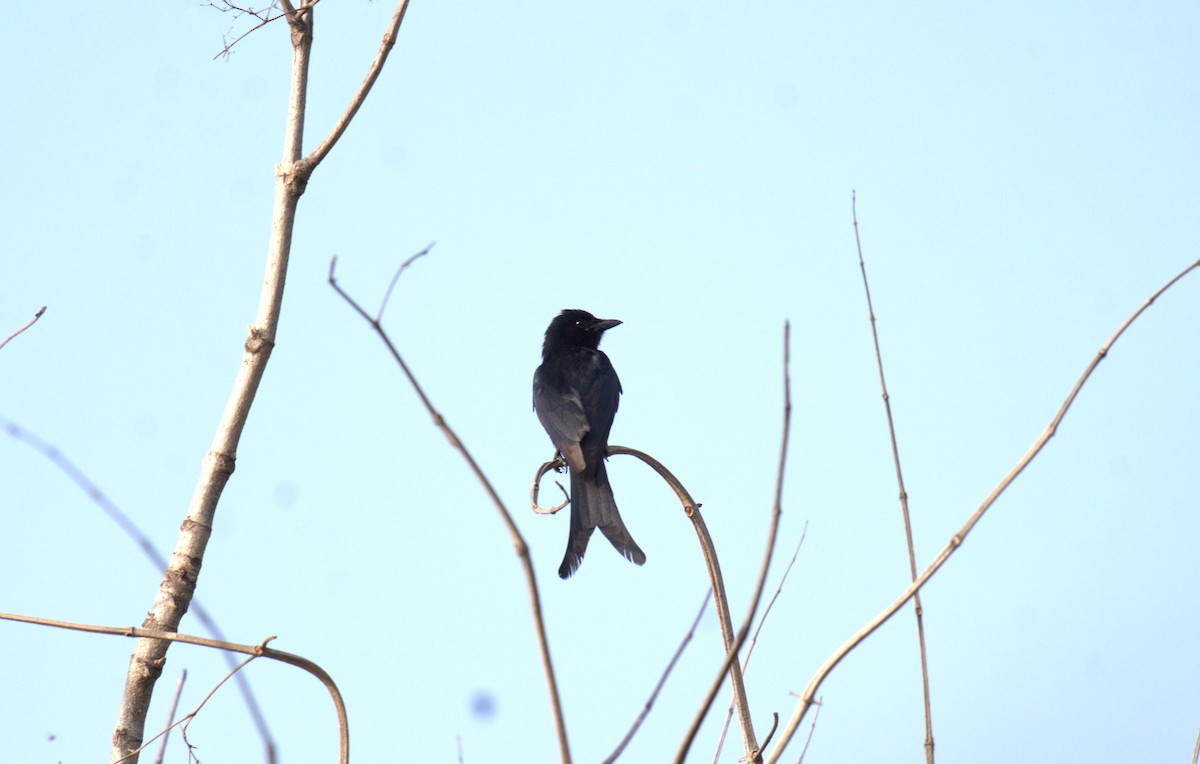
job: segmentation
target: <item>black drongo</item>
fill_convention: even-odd
[[[619,513],[606,472],[605,463],[609,434],[617,409],[622,388],[617,374],[607,356],[598,347],[602,334],[622,322],[615,320],[601,320],[583,310],[565,310],[548,325],[543,345],[543,362],[535,372],[533,384],[533,404],[540,421],[567,465],[570,473],[570,530],[568,547],[558,573],[564,580],[580,567],[591,534],[597,526],[620,553],[633,562],[641,566],[647,559],[627,530]]]

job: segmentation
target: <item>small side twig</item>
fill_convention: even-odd
[[[190,752],[195,748],[187,738],[187,731],[191,723],[207,703],[228,680],[236,675],[240,675],[241,669],[260,656],[252,656],[237,664],[218,682],[209,691],[197,706],[178,721],[172,723],[146,741],[141,746],[112,764],[117,764],[135,756],[150,745],[156,739],[162,736],[164,749],[167,736],[173,728],[180,727],[181,737]],[[190,755],[190,759],[197,758]],[[275,638],[271,637],[267,641]]]
[[[780,741],[767,759],[765,764],[775,764],[809,709],[813,705],[816,692],[827,676],[851,651],[897,612],[945,563],[963,543],[971,531],[987,511],[1055,435],[1058,427],[1086,382],[1120,337],[1159,297],[1190,272],[1200,267],[1200,259],[1183,270],[1147,299],[1116,331],[1100,349],[1076,383],[1044,432],[990,493],[929,566],[896,600],[849,639],[819,669],[809,682],[783,732]]]
[[[21,327],[12,333],[2,341],[0,341],[0,348],[2,348],[13,339],[31,327],[40,319],[45,312],[47,308],[44,306],[38,310],[33,318]]]
[[[862,249],[856,212],[856,194],[852,189],[852,218],[859,264],[862,276],[887,422],[890,441],[898,487],[910,568],[910,580],[915,580],[918,574],[907,494],[905,487],[889,393],[886,384],[880,344]],[[923,620],[923,608],[919,591],[912,596],[917,628],[923,690],[925,721],[925,754],[927,764],[934,764],[934,740],[932,722],[930,687],[926,644]]]
[[[685,649],[692,639],[703,615],[706,610],[712,594],[711,589],[706,592],[699,610],[688,631],[664,670],[659,680],[630,729],[610,756],[605,759],[603,764],[611,764],[617,760],[634,736],[647,716],[669,676]]]

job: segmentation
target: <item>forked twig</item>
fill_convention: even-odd
[[[166,738],[171,730],[177,726],[181,728],[181,737],[190,751],[195,747],[188,741],[187,732],[191,722],[195,719],[206,704],[229,679],[240,674],[241,670],[258,657],[257,655],[253,655],[234,666],[222,679],[213,686],[196,707],[179,720],[172,723],[143,743],[140,747],[112,764],[118,764],[138,754],[157,738],[162,737],[165,745]],[[267,641],[275,638],[271,637]]]
[[[1041,451],[1055,434],[1059,425],[1083,386],[1114,344],[1137,318],[1160,296],[1191,271],[1200,267],[1200,261],[1196,261],[1173,278],[1146,300],[1117,330],[1101,348],[1076,383],[1046,429],[1026,453],[989,494],[925,571],[890,605],[855,634],[831,656],[810,680],[783,732],[780,740],[767,759],[767,764],[776,763],[809,709],[813,705],[816,692],[827,676],[846,655],[891,617],[932,577],[961,545],[977,523],[998,498]]]
[[[905,487],[889,394],[886,383],[876,322],[862,250],[856,212],[856,194],[852,189],[852,217],[859,263],[862,276],[887,422],[898,487],[910,568],[910,580],[915,580],[918,574],[907,494]],[[926,642],[923,621],[923,608],[919,591],[913,595],[914,610],[916,618],[923,690],[926,736],[924,744],[927,764],[934,764],[934,739],[932,725],[931,704]]]
[[[710,588],[706,593],[699,610],[695,618],[676,651],[665,668],[659,680],[630,729],[610,756],[604,760],[603,764],[613,764],[621,754],[636,733],[647,716],[670,674],[687,646],[691,641],[710,600],[712,593]]]
[[[472,455],[430,400],[380,323],[387,300],[386,296],[377,315],[372,317],[335,280],[336,256],[331,261],[328,283],[372,328],[387,348],[432,418],[435,425],[447,438],[455,449],[461,454],[495,506],[507,528],[524,571],[529,592],[537,639],[550,696],[562,762],[569,764],[571,758],[557,682],[551,659],[539,591],[529,548],[504,503]],[[399,275],[413,260],[429,251],[427,247],[403,263],[391,283],[394,284]]]

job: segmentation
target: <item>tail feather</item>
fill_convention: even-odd
[[[604,465],[601,460],[594,475],[585,478],[574,469],[570,471],[571,492],[569,541],[565,556],[559,570],[560,577],[565,579],[571,576],[581,565],[586,548],[594,529],[598,527],[604,535],[625,558],[638,565],[645,564],[646,556],[633,539],[620,516]]]

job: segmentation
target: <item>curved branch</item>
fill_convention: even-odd
[[[736,656],[738,637],[734,634],[727,596],[714,544],[699,509],[700,505],[694,501],[687,490],[674,474],[654,458],[643,452],[628,447],[609,445],[607,455],[631,455],[641,460],[664,479],[676,494],[696,530],[711,580],[713,592],[727,652],[726,667],[722,669],[722,676],[727,669],[731,678],[747,752],[757,752],[758,747],[754,733],[740,665],[736,660],[730,662],[729,655]],[[681,760],[686,751],[686,746],[681,751],[677,760]],[[690,744],[693,733],[686,742]]]
[[[250,645],[206,638],[175,632],[168,632],[136,627],[114,627],[85,624],[0,612],[0,619],[83,632],[167,642],[179,642],[271,659],[301,668],[317,678],[328,690],[333,701],[338,719],[340,755],[339,761],[344,764],[348,763],[348,719],[343,699],[332,677],[316,663],[300,655],[267,648],[266,644],[277,637],[271,636],[258,645]],[[131,754],[125,753],[117,759],[131,758]]]
[[[766,760],[766,764],[777,762],[808,710],[814,703],[817,690],[828,675],[846,655],[891,617],[932,577],[961,545],[984,514],[1055,435],[1058,427],[1084,385],[1111,348],[1137,318],[1160,296],[1191,271],[1200,267],[1199,259],[1183,270],[1145,301],[1117,330],[1101,348],[1076,383],[1048,426],[1026,453],[989,494],[925,571],[890,605],[855,634],[826,661],[812,678],[798,701],[797,706],[783,731],[779,742]]]

